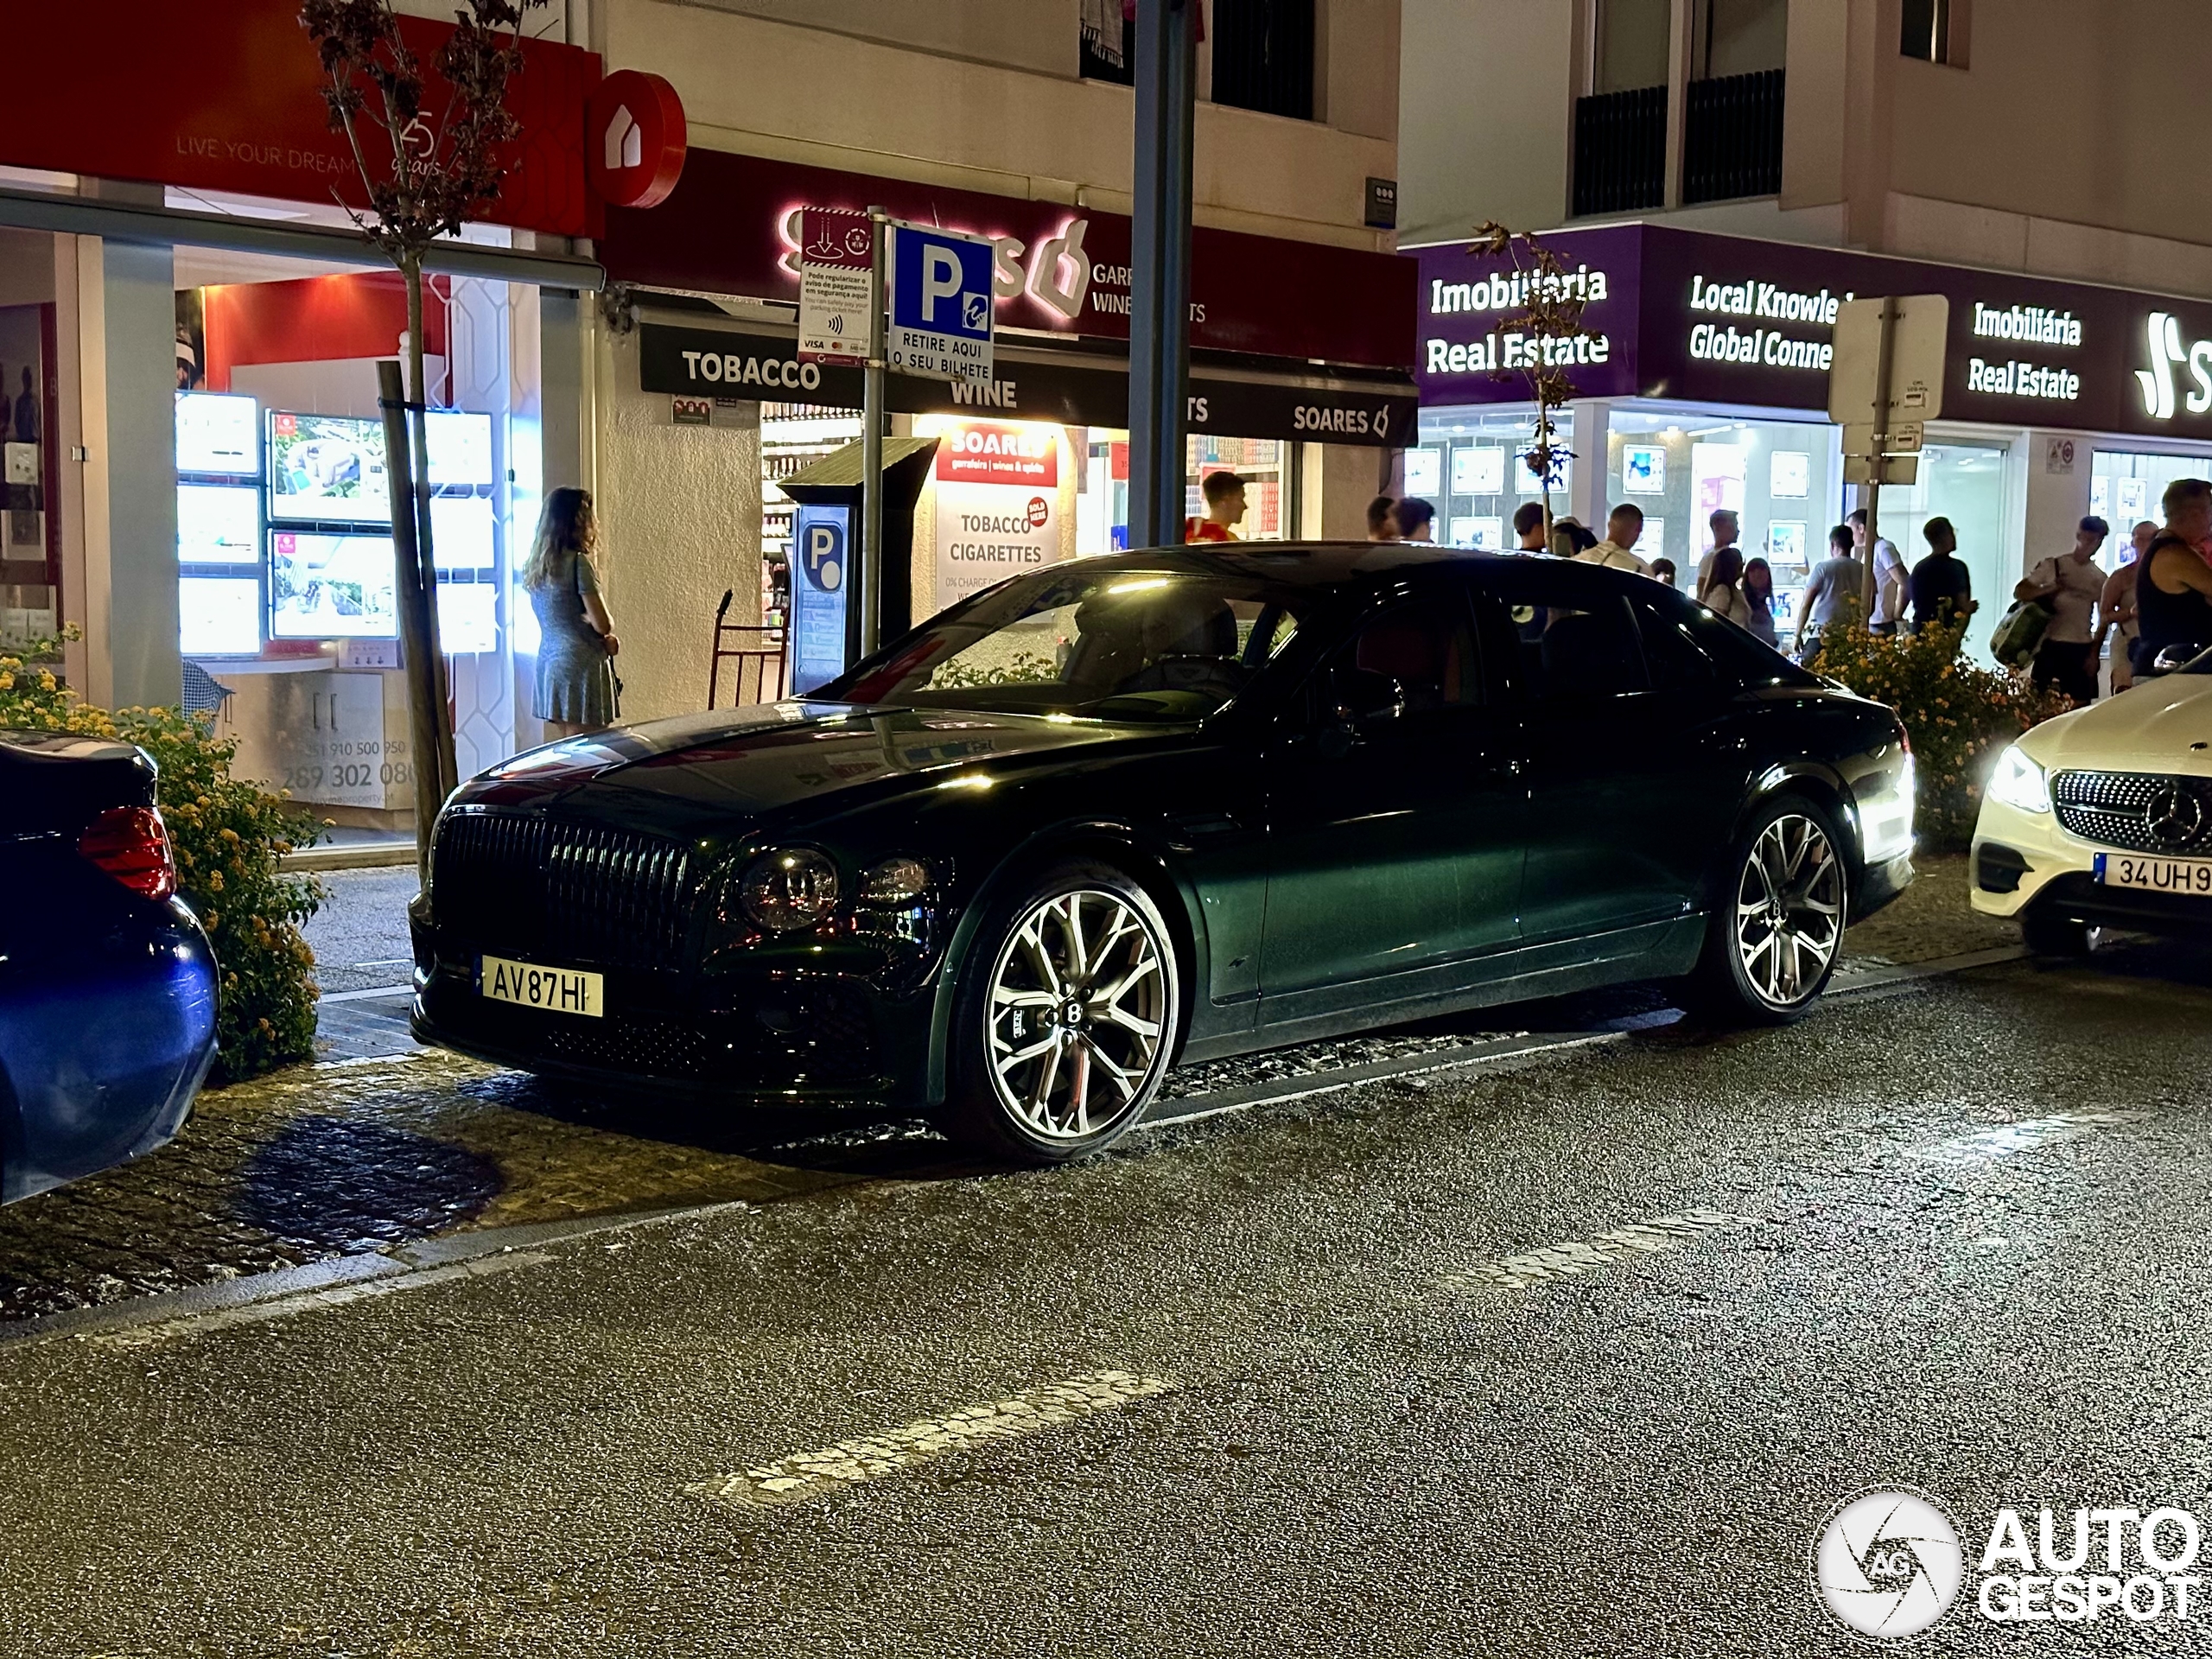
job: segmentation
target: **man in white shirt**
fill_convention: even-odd
[[[2098,635],[2094,626],[2095,613],[2105,588],[2105,575],[2094,560],[2109,531],[2105,519],[2092,515],[2080,521],[2074,547],[2065,554],[2040,561],[2014,588],[2015,600],[2040,601],[2050,606],[2052,614],[2036,653],[2031,678],[2037,688],[2056,687],[2081,705],[2094,701],[2098,691],[2097,664],[2091,653]]]
[[[1875,589],[1873,610],[1869,619],[1870,632],[1879,634],[1896,633],[1909,604],[1909,569],[1893,543],[1885,537],[1876,537],[1872,551],[1873,576]],[[1862,563],[1867,558],[1867,513],[1864,508],[1855,510],[1847,517],[1853,531],[1854,552]]]
[[[1740,532],[1739,517],[1734,511],[1723,508],[1711,514],[1708,522],[1713,538],[1712,545],[1701,559],[1699,568],[1696,591],[1701,594],[1709,584],[1713,562],[1722,550],[1738,547]]]
[[[1625,503],[1615,507],[1609,517],[1607,538],[1573,556],[1575,562],[1590,563],[1611,568],[1630,569],[1648,576],[1649,566],[1631,550],[1641,535],[1644,515],[1638,506]]]

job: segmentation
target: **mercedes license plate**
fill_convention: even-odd
[[[2142,855],[2103,854],[2095,856],[2095,880],[2107,886],[2148,890],[2171,894],[2212,898],[2212,860],[2179,859]]]
[[[550,1012],[598,1018],[604,1015],[603,976],[595,972],[546,967],[485,955],[480,958],[479,988],[486,998]]]

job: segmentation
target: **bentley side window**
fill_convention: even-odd
[[[1456,600],[1405,605],[1370,620],[1332,654],[1317,676],[1318,714],[1325,717],[1344,710],[1356,721],[1420,716],[1444,710],[1477,707],[1484,701],[1480,660],[1470,614]]]
[[[1519,639],[1519,679],[1526,701],[1547,703],[1579,702],[1646,691],[1651,683],[1637,626],[1624,597],[1590,601],[1586,605],[1554,601],[1548,594],[1517,594],[1511,611]]]

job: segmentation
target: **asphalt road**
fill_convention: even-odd
[[[1762,1654],[1857,1651],[1811,1591],[1807,1552],[1831,1505],[1861,1486],[1911,1482],[1942,1497],[1977,1551],[1997,1503],[2208,1506],[2207,1075],[2212,1075],[2212,958],[2134,949],[2082,969],[2013,965],[1834,1001],[1792,1031],[1720,1037],[1671,1027],[1510,1071],[1334,1094],[1151,1132],[1125,1151],[1072,1170],[1016,1175],[931,1167],[556,1242],[275,1305],[0,1346],[0,1652],[31,1655],[1287,1654]],[[1922,1652],[2203,1650],[2197,1625],[1993,1626],[1968,1601],[1915,1645]]]

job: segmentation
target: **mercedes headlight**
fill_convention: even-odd
[[[808,849],[775,850],[760,855],[745,869],[739,887],[739,906],[747,919],[765,931],[780,932],[817,925],[835,913],[841,890],[837,868],[827,856]]]
[[[2018,745],[2012,745],[2000,753],[1987,785],[1989,797],[2024,811],[2038,814],[2050,812],[2052,805],[2045,770],[2024,754]]]

